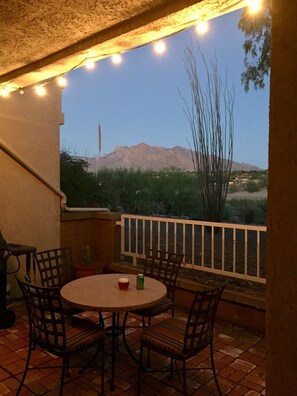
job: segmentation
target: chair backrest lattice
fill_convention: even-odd
[[[172,253],[160,251],[151,251],[149,255],[146,258],[144,264],[144,275],[155,279],[160,281],[166,286],[167,290],[167,296],[173,300],[174,298],[174,293],[178,275],[184,256],[183,254]]]
[[[34,260],[38,267],[40,275],[41,281],[42,286],[49,287],[61,287],[72,279],[73,279],[72,270],[72,263],[71,248],[58,248],[34,253]]]
[[[65,350],[66,346],[65,324],[60,293],[57,287],[50,288],[46,287],[38,286],[24,282],[17,278],[18,283],[22,292],[25,302],[29,318],[30,338],[35,344],[49,351],[57,354],[61,353]]]
[[[213,338],[213,330],[215,318],[219,302],[224,289],[228,285],[228,280],[219,286],[211,289],[197,292],[194,297],[188,317],[187,322],[184,340],[184,347],[185,353],[191,352],[196,353],[210,344]]]

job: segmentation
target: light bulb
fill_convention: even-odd
[[[21,88],[20,87],[19,92],[22,96],[24,94],[24,90]]]
[[[3,87],[1,90],[0,95],[5,98],[7,98],[9,96],[9,92],[6,87]]]
[[[202,35],[206,33],[209,29],[209,26],[207,21],[200,21],[202,22],[198,22],[195,27],[195,30],[197,34]]]
[[[154,43],[154,51],[155,53],[161,55],[159,54],[163,54],[166,50],[166,45],[164,41],[158,41]]]
[[[95,68],[95,62],[93,60],[89,59],[87,59],[85,65],[85,67],[89,70],[91,70]]]
[[[113,55],[112,56],[112,63],[114,64],[118,64],[122,63],[122,55],[118,53],[117,53]]]
[[[38,85],[35,89],[36,92],[38,96],[45,96],[46,94],[46,90],[44,86],[40,85],[39,87]]]
[[[246,3],[248,7],[250,14],[256,14],[260,9],[261,11],[262,5],[262,1],[260,0],[247,0]]]
[[[57,83],[61,88],[65,88],[63,87],[67,86],[67,79],[63,76],[61,76],[57,78]]]

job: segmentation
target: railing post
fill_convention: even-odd
[[[266,227],[238,224],[196,221],[172,218],[123,214],[121,224],[122,228],[121,233],[122,239],[121,254],[133,258],[133,266],[137,266],[137,258],[144,257],[148,243],[150,249],[165,250],[170,250],[174,253],[183,252],[186,258],[184,267],[217,274],[262,283],[267,283],[264,274],[265,262],[260,258],[264,248],[261,243],[261,233],[266,233]],[[256,256],[257,257],[256,270],[252,267],[253,263],[252,257],[254,253],[250,256],[249,233],[257,233]],[[222,253],[219,259],[215,249],[220,246]],[[202,261],[195,262],[199,254]],[[142,220],[143,226],[138,225]],[[216,232],[219,228],[222,232]]]

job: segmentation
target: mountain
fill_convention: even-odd
[[[112,152],[101,157],[81,157],[89,163],[89,171],[93,172],[99,169],[106,168],[114,169],[119,168],[125,168],[160,170],[166,168],[176,168],[188,171],[194,171],[191,154],[191,150],[178,146],[171,148],[167,148],[149,145],[144,143],[141,143],[136,145],[128,147],[126,146],[116,146]],[[242,170],[246,171],[257,170],[261,170],[252,164],[233,162],[232,170]]]

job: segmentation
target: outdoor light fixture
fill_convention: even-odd
[[[63,76],[61,76],[57,78],[57,83],[61,88],[65,88],[63,87],[67,86],[67,79]]]
[[[45,96],[46,94],[46,90],[44,86],[42,85],[38,85],[40,86],[35,87],[36,92],[38,96]]]
[[[249,12],[252,14],[254,14],[261,10],[262,6],[262,0],[247,0],[246,3],[249,9]]]
[[[9,92],[8,91],[5,87],[1,89],[0,95],[5,98],[9,96]]]
[[[122,63],[122,55],[118,53],[117,53],[113,55],[112,56],[112,63],[114,64],[118,64]]]
[[[95,62],[106,57],[109,57],[114,65],[120,65],[123,61],[123,57],[121,53],[116,53],[112,54],[108,53],[104,54],[98,54],[92,51],[87,54],[86,59],[83,59],[77,64],[70,69],[59,76],[51,77],[41,83],[37,84],[37,83],[23,87],[21,86],[14,86],[10,83],[6,83],[5,85],[0,84],[0,97],[9,97],[10,91],[18,90],[21,95],[25,93],[24,89],[34,89],[37,95],[42,97],[46,95],[46,84],[50,83],[50,82],[55,80],[57,85],[61,88],[67,87],[67,81],[66,77],[68,73],[77,68],[84,65],[88,70],[93,70],[96,66]],[[165,41],[161,39],[153,42],[153,50],[155,54],[159,55],[163,55],[167,51],[167,47]],[[200,21],[196,26],[196,32],[199,34],[205,34],[208,30],[208,21]],[[256,10],[256,5],[261,8],[261,0],[246,0],[246,5],[251,6],[253,10]],[[131,50],[140,48],[151,43],[147,43],[137,46]],[[166,38],[172,35],[165,37]]]
[[[209,29],[209,25],[207,21],[201,21],[197,23],[195,27],[195,30],[197,34],[202,35],[206,33]]]
[[[158,41],[154,43],[154,51],[155,53],[160,55],[164,53],[166,50],[166,45],[164,41]]]
[[[85,67],[89,70],[93,70],[95,67],[95,62],[93,60],[89,59],[87,59],[85,65]]]

